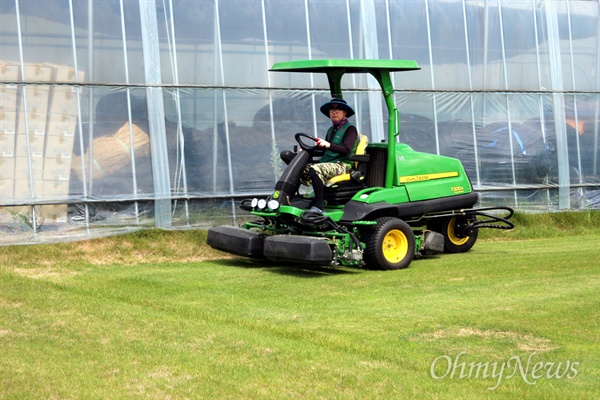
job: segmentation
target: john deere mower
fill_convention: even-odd
[[[272,66],[271,71],[322,73],[327,75],[332,98],[343,98],[341,83],[344,74],[370,73],[380,85],[388,111],[387,142],[367,143],[366,136],[360,135],[360,143],[351,159],[355,167],[350,173],[335,177],[326,183],[325,199],[326,205],[323,213],[311,212],[312,199],[310,194],[299,195],[300,177],[307,164],[317,161],[322,151],[316,144],[316,137],[298,132],[294,137],[302,150],[296,152],[268,197],[243,200],[239,205],[257,219],[239,226],[216,226],[208,230],[207,244],[216,249],[241,256],[289,264],[344,266],[389,270],[407,268],[414,258],[429,254],[466,252],[475,244],[480,228],[513,229],[513,224],[509,220],[513,213],[510,207],[473,208],[479,199],[459,159],[414,151],[411,147],[396,140],[399,133],[399,112],[395,105],[390,73],[420,69],[414,60],[307,60],[278,63]]]

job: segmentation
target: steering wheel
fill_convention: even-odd
[[[301,133],[295,133],[295,138],[298,143],[302,149],[302,150],[309,151],[309,152],[314,151],[318,149],[320,149],[317,144],[316,144],[318,140],[316,137],[308,135],[308,134],[299,132]],[[313,141],[315,144],[311,146],[304,141],[303,142],[303,138]]]

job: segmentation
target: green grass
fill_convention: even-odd
[[[223,255],[202,246],[206,232],[179,232],[149,231],[79,243],[0,248],[0,399],[79,398],[173,398],[265,399],[284,398],[366,399],[382,398],[453,399],[568,399],[599,398],[600,363],[599,318],[600,232],[599,213],[517,215],[517,231],[486,233],[469,253],[438,256],[414,261],[408,269],[400,271],[367,271],[345,268],[294,268],[283,265],[268,265]],[[468,373],[470,363],[500,366],[512,360],[501,379]],[[448,359],[460,357],[454,377],[432,378],[444,375]],[[519,359],[525,369],[530,358],[530,366],[524,378],[516,367]],[[544,367],[535,380],[530,369],[541,362]],[[561,376],[569,366],[571,378],[552,376],[558,366]],[[460,361],[466,363],[461,379]],[[545,230],[548,237],[537,238]]]

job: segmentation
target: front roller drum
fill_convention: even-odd
[[[264,238],[262,234],[239,227],[227,226],[219,226],[208,229],[207,244],[215,249],[237,255],[254,258],[263,258]]]

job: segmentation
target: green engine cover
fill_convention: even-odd
[[[414,151],[409,145],[398,143],[396,147],[394,186],[405,186],[409,198],[411,202],[471,193],[472,185],[459,159]]]

